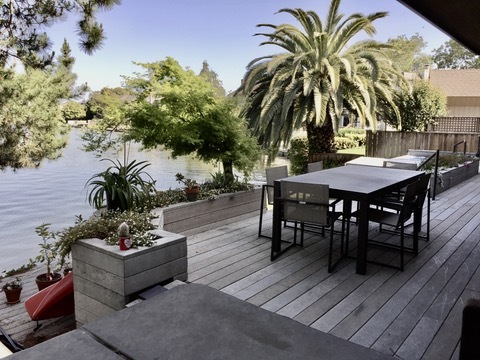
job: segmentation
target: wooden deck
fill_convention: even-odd
[[[402,359],[457,359],[463,305],[469,297],[480,297],[480,201],[480,174],[469,180],[438,196],[432,204],[431,238],[428,243],[420,239],[421,251],[416,257],[410,257],[403,272],[371,264],[367,268],[367,275],[356,275],[354,260],[344,259],[332,274],[327,273],[327,238],[313,234],[307,236],[304,248],[293,248],[274,262],[270,262],[270,243],[268,239],[257,238],[258,216],[232,224],[218,227],[189,237],[189,281],[205,284],[266,309],[288,317],[312,327],[362,345]],[[384,262],[393,253],[383,253],[373,248],[369,253],[369,258],[382,258]],[[372,228],[371,236],[388,236]]]
[[[315,234],[306,234],[305,246],[293,248],[275,261],[270,261],[270,240],[257,237],[258,214],[240,218],[235,223],[221,223],[210,229],[199,229],[188,232],[189,282],[205,284],[270,311],[286,316],[309,326],[401,359],[457,359],[463,305],[469,297],[480,297],[480,174],[440,195],[432,203],[431,238],[428,243],[420,239],[420,252],[416,257],[408,256],[404,272],[368,263],[366,275],[356,275],[354,259],[344,259],[331,275],[326,270],[328,238]],[[43,326],[37,334],[32,333],[35,324],[28,319],[22,304],[8,306],[2,303],[0,307],[0,325],[17,340],[22,342],[36,336],[47,338],[61,328],[67,329],[74,324],[71,318],[57,320]],[[368,258],[396,262],[395,254],[371,248]],[[28,274],[22,299],[34,292],[33,276]],[[372,227],[370,236],[390,237]],[[270,210],[265,217],[265,232],[269,232]],[[284,235],[288,237],[292,230],[285,229]],[[357,229],[352,225],[352,236]]]

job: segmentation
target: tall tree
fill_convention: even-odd
[[[64,38],[61,49],[61,53],[58,59],[58,62],[67,69],[72,70],[73,66],[75,62],[75,58],[71,55],[71,49],[69,44],[67,40]]]
[[[1,0],[0,4],[0,68],[12,63],[12,59],[19,59],[24,65],[32,67],[44,67],[52,63],[54,56],[54,52],[49,50],[50,46],[49,38],[43,29],[64,18],[66,13],[75,13],[80,15],[80,19],[77,24],[77,29],[80,47],[85,53],[90,54],[102,46],[105,37],[102,24],[96,21],[96,13],[101,10],[107,10],[120,3],[120,0]]]
[[[223,85],[222,81],[218,78],[218,74],[210,68],[210,67],[206,59],[203,63],[202,68],[199,74],[199,76],[203,77],[205,80],[211,84],[215,91],[218,96],[224,97],[226,96],[226,92],[223,86]]]
[[[60,58],[54,63],[54,52],[50,50],[50,44],[47,34],[42,30],[65,17],[66,13],[78,13],[81,18],[77,25],[81,49],[89,54],[101,47],[105,37],[102,25],[96,21],[95,16],[99,10],[106,10],[121,2],[118,0],[0,0],[0,161],[0,169],[8,167],[17,168],[27,166],[38,166],[43,158],[55,158],[66,143],[66,125],[59,105],[61,100],[71,98],[83,92],[85,87],[75,87],[76,76],[72,71],[73,61],[68,43],[64,41]],[[16,74],[10,68],[19,61],[24,64],[25,74]]]
[[[386,43],[392,47],[386,50],[386,52],[391,59],[397,64],[402,71],[409,72],[422,72],[426,65],[431,65],[433,61],[430,56],[422,52],[426,47],[427,45],[422,36],[417,33],[409,38],[405,35],[401,35],[394,38],[389,38]]]
[[[235,103],[230,99],[218,97],[213,88],[203,77],[196,75],[190,70],[183,69],[178,62],[169,57],[165,60],[153,63],[139,64],[147,71],[147,77],[139,76],[126,79],[127,84],[138,96],[129,114],[131,138],[142,143],[147,149],[161,145],[172,151],[172,156],[193,154],[205,162],[222,162],[226,183],[234,181],[233,167],[247,173],[251,171],[258,157],[256,139],[249,134],[245,121],[238,116]]]
[[[67,126],[63,118],[59,103],[61,99],[66,97],[70,90],[70,82],[64,80],[63,74],[59,73],[54,70],[45,71],[36,69],[28,69],[22,74],[16,74],[12,71],[2,71],[0,85],[0,170],[8,167],[15,168],[39,166],[43,158],[55,158],[59,155],[59,151],[65,146]]]
[[[412,88],[400,90],[397,99],[401,117],[392,112],[388,112],[389,108],[384,108],[388,111],[384,112],[386,122],[392,125],[399,131],[426,131],[429,124],[433,122],[435,117],[446,115],[446,108],[447,100],[445,94],[438,88],[426,81],[419,80],[414,83]]]
[[[381,97],[387,103],[396,109],[391,90],[396,82],[404,78],[384,54],[386,45],[369,40],[357,43],[349,47],[346,46],[354,36],[363,31],[370,35],[375,33],[372,21],[386,16],[386,12],[379,12],[365,16],[360,14],[354,14],[345,19],[339,12],[340,0],[332,0],[325,22],[314,12],[300,9],[281,9],[279,12],[291,14],[303,29],[287,24],[281,25],[261,24],[257,26],[274,29],[272,33],[264,33],[256,34],[268,38],[260,45],[273,45],[282,48],[286,52],[257,58],[249,63],[239,92],[246,94],[247,101],[244,113],[249,121],[249,125],[264,147],[275,150],[284,142],[288,143],[294,130],[306,126],[310,153],[334,152],[334,134],[344,108],[354,112],[364,124],[376,128],[377,97]]]
[[[433,51],[433,62],[437,65],[439,69],[459,69],[480,68],[480,56],[478,56],[473,53],[454,40],[450,39],[439,47]]]
[[[66,94],[65,98],[75,98],[80,96],[88,90],[88,86],[84,84],[76,86],[77,75],[73,71],[73,66],[75,62],[75,58],[71,55],[71,49],[66,39],[64,39],[61,49],[60,55],[57,58],[56,64],[57,70],[56,70],[63,78],[65,82],[70,84],[70,90],[68,94]]]

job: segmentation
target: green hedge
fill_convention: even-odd
[[[290,161],[290,172],[294,175],[302,174],[307,172],[308,162],[308,142],[306,137],[299,137],[291,140],[288,152],[288,157]],[[340,128],[338,136],[335,137],[335,146],[337,150],[341,150],[355,148],[365,145],[365,139],[366,135],[365,130],[354,128]]]
[[[293,175],[297,175],[302,174],[307,172],[308,156],[308,142],[306,137],[302,137],[300,138],[295,138],[290,141],[290,145],[288,151],[288,157],[290,161],[290,171]]]

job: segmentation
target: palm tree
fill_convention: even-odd
[[[269,38],[260,45],[273,45],[281,47],[285,52],[253,59],[248,65],[242,84],[237,93],[247,96],[243,113],[249,120],[250,127],[259,140],[263,147],[271,149],[274,154],[282,143],[288,143],[294,130],[304,127],[306,128],[310,154],[326,152],[334,152],[334,134],[338,129],[338,122],[343,110],[347,109],[356,114],[363,124],[376,128],[377,103],[388,104],[397,112],[393,99],[393,86],[404,79],[400,72],[382,52],[388,46],[371,40],[362,41],[348,47],[350,40],[362,30],[371,36],[376,32],[372,22],[387,15],[384,11],[365,16],[361,14],[354,14],[345,19],[338,11],[340,0],[332,0],[325,24],[315,12],[298,9],[282,9],[278,12],[291,14],[304,29],[288,24],[279,25],[261,24],[257,26],[271,28],[274,32],[255,34]]]

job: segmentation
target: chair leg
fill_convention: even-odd
[[[333,269],[332,261],[333,259],[333,235],[334,231],[333,230],[333,225],[332,228],[330,232],[329,246],[328,265],[328,273],[331,273]]]
[[[404,227],[405,227],[403,222],[402,222],[401,226],[401,230],[400,247],[400,271],[403,271],[404,269]]]
[[[258,237],[262,237],[263,236],[262,233],[263,215],[265,204],[265,196],[266,198],[265,190],[266,188],[263,184],[262,186],[261,201],[260,208],[259,227],[258,233]]]
[[[302,221],[301,226],[301,237],[300,246],[302,246],[303,248],[304,240],[304,224]]]
[[[431,208],[430,197],[430,189],[428,189],[427,200],[427,226],[426,241],[428,242],[430,238],[430,212]]]
[[[344,242],[346,238],[348,243],[348,230],[345,229],[346,220],[342,216],[342,225],[340,245],[340,255],[339,259],[335,261],[335,264],[333,264],[333,249],[334,231],[335,221],[330,227],[329,252],[328,257],[328,272],[331,273],[334,268],[347,253],[348,249],[348,245],[344,246]],[[349,223],[349,218],[346,222]],[[344,233],[347,231],[347,234]]]

